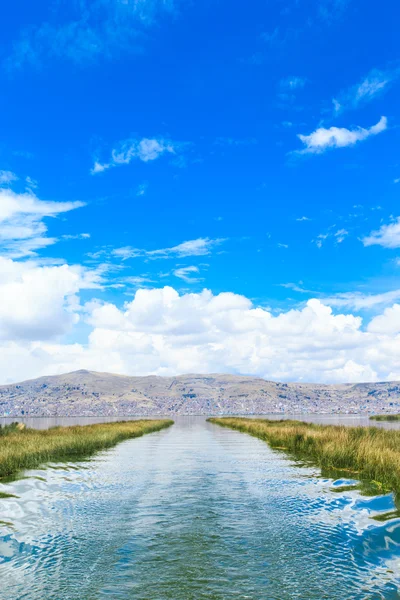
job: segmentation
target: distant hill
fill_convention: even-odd
[[[396,382],[331,385],[300,383],[277,383],[254,377],[224,374],[192,374],[169,377],[150,376],[136,377],[81,370],[61,375],[43,377],[16,384],[0,386],[0,416],[92,416],[221,414],[312,413],[345,413],[400,412],[400,383]]]

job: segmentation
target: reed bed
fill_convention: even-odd
[[[393,491],[400,497],[400,431],[386,430],[374,427],[354,427],[327,425],[318,425],[292,420],[282,420],[278,421],[259,419],[237,418],[209,418],[210,422],[247,433],[266,441],[271,447],[288,451],[296,457],[309,460],[325,470],[348,471],[354,473],[357,479],[371,481],[378,485],[382,490]]]
[[[77,457],[84,458],[100,450],[112,447],[122,441],[166,428],[174,423],[170,420],[138,420],[80,426],[62,427],[57,427],[46,430],[39,430],[22,428],[16,424],[2,428],[0,435],[0,478],[12,475],[23,469],[34,468],[44,463]]]
[[[400,421],[400,414],[385,414],[383,415],[376,415],[370,416],[370,420],[381,421],[387,421],[391,422]]]

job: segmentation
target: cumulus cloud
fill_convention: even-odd
[[[63,265],[59,266],[42,266],[33,261],[14,261],[10,258],[0,257],[0,339],[15,343],[19,340],[44,340],[53,339],[68,332],[79,320],[79,303],[76,294],[83,289],[93,289],[99,287],[101,280],[99,275],[95,270],[89,271],[80,266]]]
[[[126,260],[130,258],[143,257],[153,259],[180,258],[194,256],[202,256],[210,254],[213,248],[225,241],[225,239],[221,238],[212,239],[208,238],[198,238],[198,239],[186,241],[173,247],[153,250],[140,249],[129,246],[114,249],[111,254],[114,256]]]
[[[387,225],[383,225],[377,230],[372,232],[367,236],[362,239],[364,246],[379,245],[388,248],[392,248],[392,249],[400,247],[400,216],[394,222]]]
[[[47,217],[53,217],[85,205],[81,202],[58,202],[41,200],[31,191],[23,193],[17,193],[9,188],[0,188],[0,248],[3,253],[16,258],[35,255],[36,251],[54,243],[58,240],[46,236],[47,228],[43,220]]]
[[[326,128],[321,127],[317,129],[309,135],[298,134],[298,138],[302,141],[306,148],[297,152],[302,154],[309,153],[322,153],[331,148],[340,148],[355,145],[357,142],[365,140],[369,137],[376,135],[387,129],[387,118],[382,116],[377,124],[368,128],[359,127],[352,129],[334,127]]]
[[[140,140],[134,139],[125,140],[121,142],[112,150],[110,160],[104,164],[96,160],[91,170],[91,174],[95,174],[100,173],[110,168],[130,163],[134,159],[147,162],[155,160],[164,154],[175,154],[179,144],[174,144],[170,141],[160,138],[144,138]]]
[[[12,265],[6,280],[0,282],[0,321],[2,325],[0,340],[0,381],[15,380],[47,373],[54,373],[83,368],[139,375],[151,373],[162,375],[192,372],[225,372],[251,374],[277,380],[336,382],[400,378],[400,307],[395,304],[363,326],[362,318],[352,313],[335,313],[331,307],[316,299],[310,299],[303,308],[288,310],[275,315],[269,310],[256,306],[246,297],[228,292],[215,295],[210,291],[181,294],[171,287],[159,289],[139,289],[132,300],[120,307],[94,300],[86,304],[83,313],[76,295],[84,285],[97,285],[89,275],[67,266],[35,271],[35,267],[22,278]],[[82,313],[91,330],[86,344],[64,344],[53,338],[71,330]],[[43,299],[43,288],[53,295]],[[31,301],[27,305],[22,299],[26,295]],[[3,264],[2,273],[7,272]]]
[[[395,304],[391,307],[389,307],[384,310],[383,314],[379,315],[372,319],[368,326],[368,331],[381,334],[394,335],[400,334],[400,304]],[[397,299],[400,295],[398,292]]]

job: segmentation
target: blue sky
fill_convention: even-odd
[[[400,377],[397,303],[400,299],[400,231],[398,201],[400,190],[399,126],[400,52],[397,27],[400,9],[392,0],[380,12],[373,1],[346,0],[253,2],[244,7],[241,3],[181,2],[150,0],[85,0],[74,2],[20,2],[4,10],[0,61],[2,72],[0,154],[0,206],[3,283],[3,330],[0,334],[5,354],[15,347],[12,370],[0,375],[5,381],[83,366],[133,374],[217,370],[255,374],[272,378],[335,381]],[[301,359],[298,369],[292,369],[291,341],[282,357],[264,324],[247,330],[247,313],[231,319],[243,325],[228,334],[220,324],[227,316],[231,297],[240,304],[242,296],[265,319],[295,319],[298,341],[308,329],[307,347],[296,348]],[[334,333],[323,331],[313,350],[323,362],[311,361],[307,353],[314,340],[313,318],[324,321],[315,307],[330,311]],[[208,301],[185,314],[182,305],[204,301],[204,289],[227,304],[215,323],[207,321]],[[159,300],[162,288],[175,290],[181,321],[178,336],[164,324],[177,318],[164,313],[172,299]],[[149,317],[153,327],[140,325],[134,317],[138,290],[144,290],[145,306],[163,305]],[[336,345],[343,336],[339,319],[350,319],[354,334],[344,348]],[[377,335],[391,358],[371,359],[377,340]],[[245,357],[235,358],[232,343],[248,347]],[[196,339],[196,318],[210,337]],[[130,337],[118,346],[114,338]],[[110,351],[113,359],[98,357]],[[111,322],[103,316],[113,311]]]

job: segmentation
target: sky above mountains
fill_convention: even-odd
[[[399,3],[389,0],[381,11],[371,0],[255,0],[249,4],[158,0],[84,0],[29,3],[21,0],[4,9],[0,62],[2,74],[0,152],[0,383],[85,368],[137,375],[219,371],[259,375],[273,380],[331,382],[400,379],[400,128],[400,46],[398,33]]]

